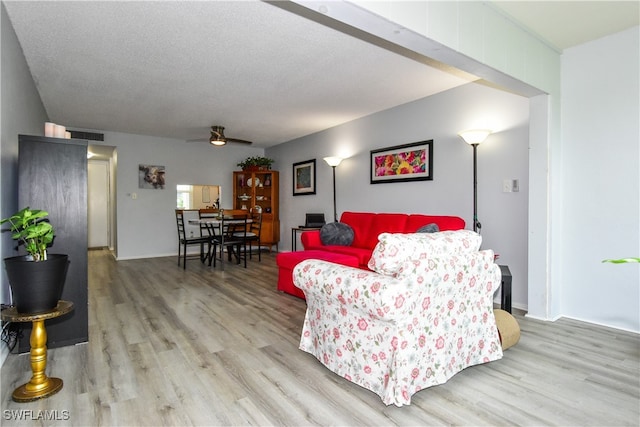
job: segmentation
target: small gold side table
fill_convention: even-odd
[[[30,337],[30,360],[32,372],[32,377],[29,382],[15,389],[12,396],[13,400],[17,402],[28,402],[48,397],[56,393],[62,389],[63,385],[62,379],[58,378],[48,378],[45,373],[47,361],[47,336],[44,324],[44,320],[55,318],[67,314],[73,310],[73,302],[60,300],[55,308],[46,312],[34,314],[17,312],[16,307],[11,307],[1,311],[2,320],[14,322],[32,322],[33,325]]]

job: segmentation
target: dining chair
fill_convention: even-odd
[[[243,238],[245,245],[249,244],[249,258],[252,259],[252,246],[254,242],[257,242],[258,256],[259,261],[261,262],[261,239],[262,213],[262,209],[260,206],[256,206],[251,209],[251,218],[252,220],[250,224],[248,224],[248,228],[244,234],[242,231],[235,233],[236,237]]]
[[[220,227],[214,229],[214,234],[212,242],[213,246],[213,265],[215,268],[217,259],[220,259],[222,268],[224,270],[224,251],[227,250],[228,260],[231,261],[232,255],[236,257],[238,265],[244,259],[244,268],[247,267],[246,245],[245,243],[248,221],[247,214],[241,217],[235,216],[232,218],[221,218],[220,223]],[[220,246],[220,257],[216,255]]]
[[[220,213],[219,209],[208,208],[202,208],[198,210],[199,220],[216,219],[219,217]],[[214,234],[211,228],[215,228],[219,227],[219,224],[214,224],[200,223],[200,229],[201,235],[206,236],[210,236],[213,245],[213,240]],[[208,257],[212,257],[214,255],[209,252]],[[209,258],[209,265],[211,265],[211,258]]]
[[[186,269],[186,262],[187,258],[195,258],[196,254],[188,255],[187,251],[188,246],[196,245],[200,245],[200,253],[197,255],[203,263],[204,263],[211,251],[212,243],[212,237],[208,235],[203,235],[201,229],[199,234],[191,235],[191,231],[188,236],[185,224],[185,211],[182,209],[177,209],[175,210],[178,235],[178,264],[179,266],[182,258],[183,269]],[[206,255],[204,249],[206,243],[207,249]]]

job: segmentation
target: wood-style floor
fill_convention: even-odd
[[[2,367],[2,426],[54,425],[64,426],[319,425],[485,425],[638,426],[640,422],[640,336],[570,320],[547,323],[517,316],[523,333],[519,344],[506,351],[502,360],[464,370],[444,385],[429,388],[414,395],[410,407],[385,406],[375,394],[350,383],[323,367],[314,357],[297,349],[305,308],[304,301],[275,291],[277,272],[274,254],[264,254],[260,264],[255,256],[248,269],[228,264],[223,271],[201,265],[197,260],[188,261],[186,271],[177,266],[175,257],[115,262],[107,251],[89,252],[89,343],[49,350],[48,375],[63,378],[65,387],[53,397],[21,405],[10,400],[14,388],[30,379],[29,355],[10,355]]]

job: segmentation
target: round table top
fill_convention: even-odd
[[[50,319],[58,317],[68,313],[73,310],[73,303],[69,301],[59,300],[57,306],[53,309],[45,312],[37,313],[18,313],[16,307],[10,307],[2,310],[1,313],[2,320],[16,322],[27,322]]]

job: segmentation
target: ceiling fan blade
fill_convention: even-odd
[[[211,132],[210,130],[211,137],[207,139],[203,138],[191,139],[185,141],[188,142],[210,142],[214,145],[221,146],[228,142],[233,143],[250,144],[253,142],[245,140],[233,138],[229,138],[224,135],[224,126],[211,126]]]
[[[252,141],[250,141],[239,139],[234,138],[226,137],[227,142],[236,143],[248,144],[252,144]]]

